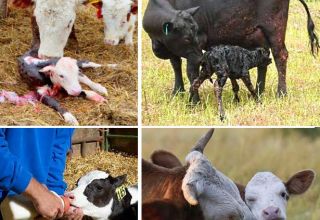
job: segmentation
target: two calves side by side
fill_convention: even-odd
[[[263,48],[257,48],[254,50],[248,50],[238,46],[221,45],[221,46],[212,47],[210,50],[204,53],[201,64],[202,67],[200,72],[199,77],[194,80],[192,86],[190,90],[197,91],[203,82],[207,79],[211,80],[211,76],[215,73],[217,77],[216,81],[214,83],[214,90],[218,103],[218,107],[221,121],[225,119],[225,114],[222,102],[222,92],[228,78],[230,78],[232,84],[232,88],[234,93],[234,97],[235,101],[239,102],[240,100],[238,94],[239,90],[239,86],[237,82],[238,78],[242,80],[248,89],[255,100],[258,101],[258,96],[251,82],[249,72],[250,69],[261,66],[266,66],[271,63],[271,59],[269,58],[270,52]]]

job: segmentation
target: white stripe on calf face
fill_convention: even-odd
[[[283,219],[286,219],[286,212],[287,200],[289,195],[283,182],[276,176],[270,172],[259,172],[250,180],[246,187],[245,192],[245,199],[247,204],[257,219],[260,220]]]

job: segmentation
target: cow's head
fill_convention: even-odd
[[[84,3],[84,0],[71,0],[67,1],[49,0],[51,1],[43,0],[37,0],[34,12],[39,29],[40,35],[40,47],[38,53],[39,58],[50,57],[62,57],[64,49],[76,18],[76,7],[80,4]]]
[[[269,172],[259,172],[250,180],[245,189],[245,199],[247,204],[256,218],[258,220],[286,220],[286,208],[290,195],[298,195],[304,193],[309,188],[313,181],[315,177],[315,173],[310,170],[304,170],[293,175],[287,182],[283,182],[283,181],[273,174]]]
[[[182,190],[185,198],[191,205],[195,205],[199,204],[202,210],[205,219],[217,219],[221,220],[236,219],[254,219],[252,214],[240,196],[240,194],[235,184],[227,177],[224,174],[217,170],[203,154],[203,147],[208,141],[212,134],[212,130],[206,134],[192,151],[187,155],[186,160],[189,165],[188,169],[182,183]]]
[[[183,57],[188,57],[188,55],[192,53],[196,53],[197,55],[202,56],[202,53],[200,47],[200,43],[198,37],[198,30],[199,28],[197,23],[193,17],[199,9],[199,7],[195,7],[186,10],[176,11],[175,16],[171,20],[164,22],[162,26],[162,30],[164,37],[164,42],[168,45],[170,45],[170,50],[176,52],[174,53]]]
[[[77,60],[67,57],[63,57],[58,60],[58,61],[54,67],[54,65],[50,65],[45,67],[38,71],[42,72],[50,77],[51,82],[55,85],[61,87],[66,90],[68,94],[73,96],[77,96],[81,93],[82,89],[78,79],[79,73],[79,68],[77,64]]]
[[[95,170],[90,172],[78,180],[77,186],[74,190],[69,193],[69,197],[71,200],[71,205],[76,207],[81,208],[84,214],[93,217],[102,217],[100,216],[108,217],[112,211],[113,199],[116,194],[116,189],[124,184],[126,179],[126,175],[119,176],[117,177],[113,177],[106,172],[100,171]]]
[[[137,14],[138,7],[136,2],[131,0],[103,0],[102,8],[102,12],[104,23],[104,43],[111,45],[118,45],[119,43],[124,37],[130,28],[134,28],[134,26],[130,24],[130,19],[134,18],[133,22],[135,22],[135,18],[136,17],[132,16]]]

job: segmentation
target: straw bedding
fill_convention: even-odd
[[[127,154],[108,152],[101,152],[84,158],[78,157],[73,158],[67,162],[64,178],[68,185],[68,190],[74,189],[77,180],[88,172],[97,169],[107,171],[113,176],[117,176],[127,174],[127,185],[132,185],[137,184],[138,180],[138,161],[137,157],[131,156],[125,155]]]
[[[72,41],[68,43],[65,49],[65,56],[69,56],[78,59],[84,59],[96,62],[101,64],[116,63],[120,65],[115,69],[104,67],[93,70],[85,70],[84,73],[95,82],[100,83],[107,88],[109,94],[107,103],[99,104],[82,98],[72,97],[68,97],[60,99],[60,103],[73,113],[81,125],[137,125],[137,35],[134,36],[134,47],[129,47],[122,44],[118,46],[103,45],[103,21],[96,18],[96,12],[94,8],[89,6],[86,7],[82,6],[78,11],[75,25],[77,37],[79,42],[78,46]],[[30,90],[26,82],[22,80],[18,72],[17,65],[17,57],[21,55],[29,49],[32,37],[30,21],[31,9],[20,9],[10,8],[9,18],[0,21],[0,89],[4,89],[14,91],[20,95],[25,93]],[[64,119],[49,107],[39,104],[36,108],[31,105],[21,106],[16,106],[6,103],[0,105],[0,124],[5,125],[65,125]]]

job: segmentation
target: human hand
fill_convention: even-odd
[[[47,219],[51,219],[60,218],[63,216],[64,209],[63,211],[63,206],[61,198],[60,198],[51,192],[41,184],[39,182],[32,178],[27,188],[23,194],[31,200],[37,212],[42,216]]]

